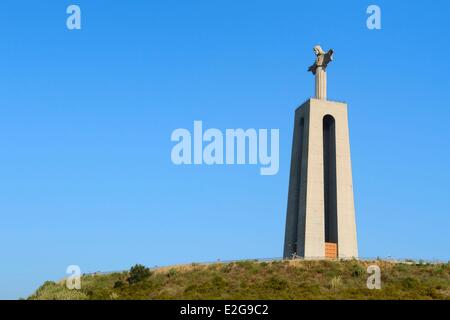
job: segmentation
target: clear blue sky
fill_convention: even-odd
[[[78,264],[83,272],[127,269],[136,262],[152,266],[189,262],[282,256],[294,109],[313,94],[313,76],[305,71],[314,59],[312,48],[316,43],[335,50],[335,61],[328,68],[329,98],[348,102],[359,248],[361,257],[387,256],[450,260],[450,187],[450,60],[449,1],[426,1],[130,1],[31,1],[3,0],[0,21],[0,298],[26,297],[44,281],[63,278],[67,265]],[[207,128],[280,128],[280,172],[274,176],[261,176],[257,166],[174,166],[170,160],[171,132],[177,128],[192,128],[193,120],[201,120]],[[72,3],[82,6],[82,31],[69,31],[66,27],[66,7]],[[366,29],[366,7],[374,2],[382,8],[382,31]]]

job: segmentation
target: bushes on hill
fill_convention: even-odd
[[[82,276],[82,290],[68,290],[64,281],[44,283],[29,299],[192,299],[450,299],[450,264],[432,264],[424,265],[386,262],[381,260],[368,262],[360,261],[299,261],[255,262],[249,261],[203,265],[198,264],[151,270],[141,265],[135,265],[129,271],[107,274]],[[367,285],[368,274],[365,269],[371,264],[378,264],[382,272],[382,290],[368,290]]]
[[[140,282],[150,277],[152,274],[151,270],[142,265],[138,264],[137,264],[131,268],[129,274],[129,276],[127,280],[130,285],[133,284]]]

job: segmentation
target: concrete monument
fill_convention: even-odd
[[[333,49],[325,53],[320,46],[315,46],[316,61],[309,69],[315,76],[315,97],[308,100],[295,111],[294,131],[290,173],[289,190],[284,250],[284,258],[300,257],[310,259],[321,259],[326,258],[339,259],[354,258],[358,256],[351,164],[347,110],[347,104],[327,100],[327,87],[326,70],[328,65],[333,59]]]

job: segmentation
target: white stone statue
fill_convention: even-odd
[[[326,70],[328,63],[333,60],[333,54],[334,52],[331,48],[327,53],[322,49],[320,45],[316,45],[313,49],[316,55],[316,60],[314,64],[307,69],[310,71],[316,76],[316,93],[315,98],[317,99],[326,100],[327,95],[326,94]]]
[[[313,49],[316,55],[316,60],[314,64],[308,68],[308,71],[311,71],[315,76],[317,68],[322,67],[323,70],[325,70],[329,62],[333,61],[333,55],[334,51],[331,49],[327,52],[328,53],[324,52],[320,45],[316,45]]]

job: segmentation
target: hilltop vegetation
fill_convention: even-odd
[[[245,261],[231,263],[197,264],[161,268],[152,270],[136,264],[130,271],[100,275],[83,275],[81,290],[68,290],[65,286],[65,281],[44,283],[29,299],[84,299],[202,299],[450,299],[450,264],[393,263],[379,260],[371,262],[353,261],[315,261],[287,260],[267,262]],[[366,285],[369,274],[365,271],[370,264],[377,264],[381,269],[382,290],[369,290]]]

